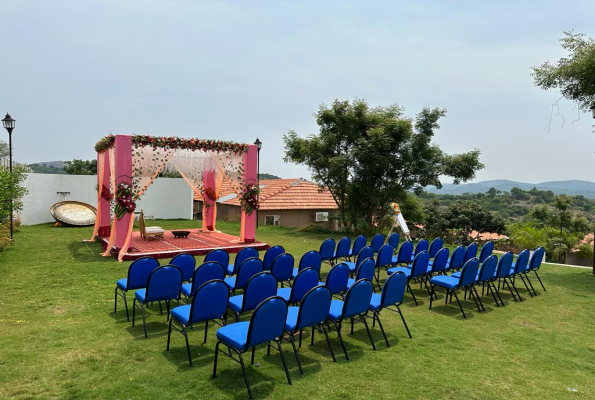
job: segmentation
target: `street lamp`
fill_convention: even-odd
[[[258,155],[257,160],[257,185],[260,191],[260,174],[259,170],[260,160],[260,154],[259,154],[262,147],[262,142],[257,138],[255,142],[254,143],[257,147],[257,151]],[[257,216],[256,224],[256,228],[260,227],[259,226],[259,212],[257,208],[256,213],[257,213],[256,218]],[[259,194],[258,196],[258,203],[259,201]],[[260,203],[259,206],[260,208]]]
[[[8,131],[9,135],[9,171],[11,175],[11,181],[12,179],[12,132],[15,126],[15,120],[7,113],[5,117],[2,121],[4,128]],[[12,195],[10,195],[10,239],[13,240],[13,210]]]

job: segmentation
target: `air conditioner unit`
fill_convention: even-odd
[[[329,213],[327,212],[316,212],[315,215],[315,221],[318,222],[325,222],[329,220]]]

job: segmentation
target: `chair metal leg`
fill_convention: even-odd
[[[493,290],[497,296],[502,306],[505,306],[505,304],[502,299],[500,293],[499,285],[498,283],[498,288],[496,288],[495,282],[492,282]]]
[[[312,327],[311,342],[311,346],[315,345],[314,344],[315,331],[315,327],[313,325]]]
[[[127,319],[128,322],[129,320],[129,312],[127,304],[126,292],[122,292],[122,295],[125,307]]]
[[[351,335],[355,334],[354,333],[354,318],[352,317],[350,318],[351,326]]]
[[[118,292],[118,286],[116,286],[114,294],[114,313],[117,313],[117,299],[118,295],[117,290]]]
[[[407,283],[407,287],[408,287],[414,301],[417,306],[418,304],[418,303],[414,294],[413,291],[410,286],[409,281]]]
[[[304,374],[300,360],[298,355],[293,336],[294,335],[289,332],[287,332],[288,336],[289,336],[289,340],[292,346],[295,358],[298,365],[299,370],[301,375],[305,375]]]
[[[466,318],[466,315],[460,302],[458,298],[458,297],[457,293],[453,290],[451,290],[451,297],[453,293],[454,295],[456,300],[462,313],[464,318]]]
[[[334,321],[332,321],[335,326],[335,328],[337,332],[340,343],[344,352],[344,353],[346,360],[349,360],[349,357],[341,334],[342,322],[339,322],[338,326]]]
[[[527,281],[532,290],[534,295],[536,295],[537,294],[535,289],[532,284],[532,283],[529,278],[529,274],[527,273],[524,274]]]
[[[278,346],[278,348],[282,361],[286,376],[287,380],[289,385],[292,385],[291,379],[289,373],[287,366],[286,360],[284,355],[281,343],[281,341],[280,339],[276,341]]]
[[[384,330],[381,322],[379,317],[379,313],[375,312],[374,313],[375,317],[378,321],[379,326],[385,341],[387,347],[390,347],[386,334]]]
[[[238,355],[243,374],[249,397],[252,400],[253,398],[250,385],[248,379],[247,373],[243,359],[241,352],[235,349],[233,349]]]
[[[481,306],[482,311],[486,312],[485,311],[485,308],[481,299],[481,298],[478,293],[475,285],[473,286],[472,287],[473,292],[474,291],[480,306]]]
[[[500,305],[496,297],[496,293],[495,289],[492,289],[493,282],[487,282],[488,289],[488,293],[492,293],[491,294],[494,300],[497,307],[500,307]]]
[[[432,307],[433,300],[435,292],[435,287],[432,283],[431,285],[431,293],[430,298],[429,309],[433,308]]]
[[[161,301],[158,302],[160,311],[160,315],[163,315],[162,306]]]
[[[217,366],[218,359],[219,347],[221,343],[219,340],[216,345],[214,359],[213,373],[211,377],[216,378],[216,374]]]
[[[533,297],[533,294],[531,290],[527,284],[527,283],[523,274],[519,275],[519,277],[520,277],[530,296],[531,297]]]
[[[146,319],[144,307],[144,303],[141,303],[141,307],[140,305],[142,316],[143,322],[143,326],[145,338],[149,337],[148,336],[147,334]]]
[[[398,305],[397,308],[397,309],[400,316],[407,332],[410,339],[412,339],[412,336],[409,329],[404,317],[404,316]]]
[[[203,343],[206,343],[207,342],[207,338],[208,330],[209,321],[207,321],[209,320],[205,321],[205,326],[204,339]]]
[[[166,349],[168,352],[170,348],[170,344],[171,334],[172,328],[173,318],[169,321],[168,327],[168,331],[167,344]]]
[[[330,341],[327,331],[324,325],[325,324],[319,324],[325,336],[329,350],[331,354],[333,361],[336,362],[336,358]]]
[[[255,347],[256,346],[252,347],[251,354],[251,365],[254,365],[255,355]]]
[[[189,362],[189,366],[192,367],[193,365],[192,361],[191,352],[189,344],[188,336],[187,331],[187,327],[184,325],[183,324],[182,331],[183,335],[184,335],[187,352]]]
[[[517,302],[517,299],[515,293],[514,293],[510,284],[508,281],[507,277],[503,278],[503,282],[505,283],[509,290],[512,296],[514,301]],[[501,286],[504,287],[504,285]]]
[[[514,277],[511,282],[512,284],[512,286],[516,293],[520,301],[522,302],[523,300],[520,294],[520,293],[516,287],[515,282],[516,279]]]
[[[366,320],[365,316],[360,315],[360,319],[364,324],[365,328],[369,338],[370,342],[372,345],[373,350],[376,350],[376,347],[372,337],[371,334],[369,327]]]
[[[537,272],[537,270],[534,270],[533,272],[538,279],[538,280],[542,287],[545,292],[546,290],[546,289],[544,285]]]
[[[297,347],[301,348],[302,344],[303,330],[304,329],[300,329],[299,334],[299,346]]]
[[[135,318],[136,302],[136,296],[133,301],[133,305],[132,320],[132,326],[135,326]]]

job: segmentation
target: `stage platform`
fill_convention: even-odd
[[[205,255],[215,249],[221,249],[225,250],[229,253],[236,253],[247,247],[255,248],[257,250],[267,250],[270,246],[263,242],[239,243],[239,237],[219,232],[204,232],[198,229],[184,229],[191,232],[186,238],[176,238],[171,231],[166,231],[162,239],[155,239],[145,240],[140,237],[140,232],[133,232],[131,243],[129,249],[122,260],[133,260],[143,257],[148,256],[160,259],[173,257],[178,254],[187,253],[194,255]],[[104,247],[106,247],[108,239],[107,237],[101,237]]]

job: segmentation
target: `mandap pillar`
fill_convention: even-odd
[[[248,145],[248,151],[244,155],[244,171],[245,185],[253,184],[257,185],[257,175],[258,153],[256,145]],[[246,214],[244,221],[244,242],[255,242],[255,236],[256,218],[257,214],[255,210],[250,215]]]
[[[116,135],[115,142],[115,173],[116,193],[117,191],[117,186],[122,182],[132,184],[132,137],[127,135]],[[123,245],[127,237],[132,232],[129,232],[129,227],[134,214],[127,212],[121,219],[117,220],[116,227],[116,238],[115,245],[117,250],[119,251]]]
[[[100,217],[99,224],[98,235],[102,237],[108,237],[110,232],[110,222],[111,224],[110,207],[111,205],[109,201],[101,197],[99,204],[100,210]],[[111,184],[110,181],[110,173],[109,152],[106,148],[103,153],[98,153],[98,165],[99,163],[99,158],[103,156],[103,174],[102,185],[109,189]],[[98,191],[102,192],[103,188],[101,186]],[[99,175],[98,177],[98,185],[99,183]]]
[[[210,170],[208,171],[203,171],[203,218],[205,222],[206,229],[209,231],[213,231],[214,225],[214,206],[215,202],[207,197],[205,194],[206,189],[209,188],[215,194],[215,170]]]

